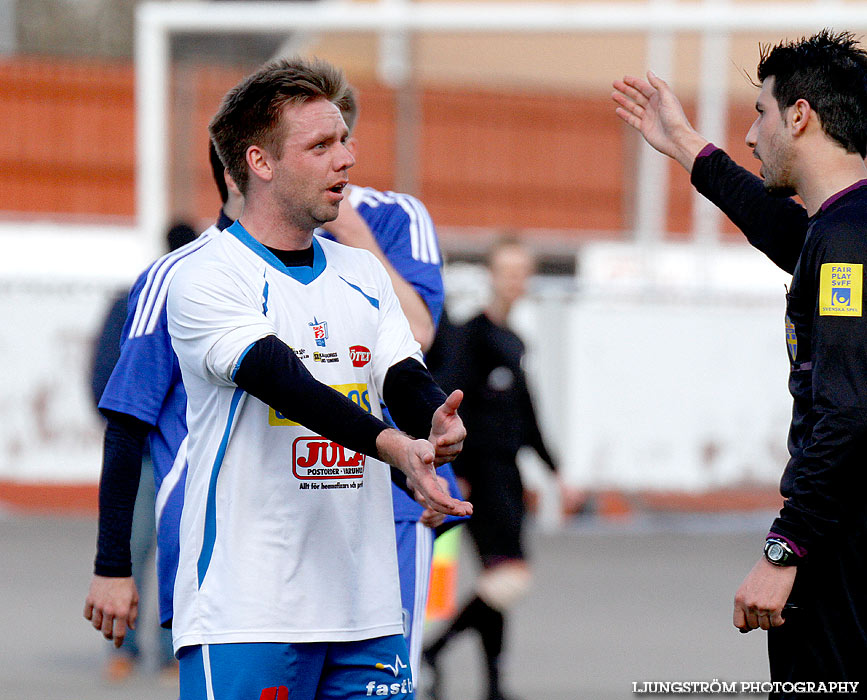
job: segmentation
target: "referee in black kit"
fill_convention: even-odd
[[[786,340],[791,366],[789,388],[795,402],[788,442],[790,457],[780,484],[785,503],[767,536],[763,554],[735,595],[734,623],[743,633],[758,628],[768,630],[772,698],[807,697],[831,689],[861,696],[867,693],[867,542],[867,314],[864,295],[864,273],[867,260],[867,55],[850,33],[825,30],[811,37],[762,49],[757,73],[761,88],[756,103],[758,115],[747,136],[747,144],[761,163],[762,181],[740,167],[692,129],[669,86],[650,72],[646,80],[628,77],[614,83],[617,114],[659,151],[678,161],[691,175],[692,184],[726,213],[754,246],[794,277],[787,295]],[[806,209],[788,197],[798,194]]]

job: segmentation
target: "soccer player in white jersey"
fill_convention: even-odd
[[[346,88],[342,73],[325,63],[278,60],[247,78],[229,92],[210,126],[212,140],[246,200],[242,218],[189,257],[170,285],[167,303],[169,330],[188,394],[188,471],[174,602],[174,640],[180,663],[182,700],[291,697],[295,700],[414,696],[402,630],[388,467],[378,457],[401,470],[429,507],[451,515],[469,515],[471,505],[449,497],[441,488],[434,468],[459,454],[465,431],[457,413],[461,392],[446,397],[431,380],[384,269],[372,254],[313,237],[313,230],[336,217],[353,158],[346,146],[347,130],[337,105]],[[380,398],[387,403],[397,424],[417,440],[380,421]]]

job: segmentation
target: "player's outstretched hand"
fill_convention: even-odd
[[[84,617],[91,622],[94,628],[102,632],[105,638],[114,642],[114,646],[118,648],[122,645],[128,629],[134,629],[138,614],[139,595],[133,577],[106,577],[94,575],[85,604]]]
[[[640,133],[651,146],[660,152],[678,161],[690,173],[697,154],[709,143],[692,127],[684,112],[681,104],[667,83],[648,70],[647,80],[631,76],[613,82],[612,98],[618,106],[615,110],[616,115]]]
[[[435,465],[439,466],[452,461],[460,454],[467,433],[462,420],[457,412],[463,398],[463,391],[455,390],[448,396],[446,400],[435,412],[432,419],[429,441],[435,447]]]
[[[439,527],[445,520],[446,515],[427,507],[425,509],[419,518],[419,522],[423,525],[432,529]],[[448,483],[444,477],[438,475],[437,480],[444,491],[448,492]],[[423,501],[423,499],[418,500]]]
[[[376,445],[381,458],[406,474],[408,486],[420,495],[426,507],[447,515],[465,516],[472,514],[472,507],[470,503],[453,498],[443,488],[438,479],[435,466],[435,452],[432,444],[426,440],[416,440],[395,429],[385,429],[377,436]]]

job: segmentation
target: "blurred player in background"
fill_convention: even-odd
[[[522,543],[524,516],[524,490],[516,459],[519,448],[531,446],[551,470],[556,473],[556,463],[546,446],[538,425],[523,366],[524,344],[508,326],[509,315],[515,304],[525,293],[536,264],[528,249],[517,239],[505,238],[495,244],[487,255],[493,295],[486,309],[452,334],[453,347],[448,354],[451,361],[440,371],[445,389],[460,387],[465,395],[462,410],[468,433],[461,456],[454,463],[455,471],[468,485],[475,512],[467,525],[484,566],[474,596],[442,635],[424,650],[423,656],[435,671],[434,696],[440,693],[438,657],[443,648],[457,635],[467,629],[476,629],[480,634],[486,661],[489,700],[503,700],[500,669],[505,625],[504,616],[528,590],[531,578]],[[578,496],[561,483],[562,491],[568,500]]]
[[[745,140],[761,163],[761,180],[737,165],[693,129],[668,84],[649,72],[647,81],[629,76],[614,83],[618,116],[641,133],[651,146],[679,162],[691,175],[692,184],[719,207],[743,230],[749,241],[794,278],[787,295],[786,332],[794,410],[789,436],[790,457],[780,484],[785,503],[766,538],[764,553],[736,593],[733,620],[740,630],[768,629],[771,680],[784,682],[855,681],[867,680],[867,511],[863,499],[867,478],[863,464],[867,450],[867,320],[864,313],[864,269],[867,257],[867,55],[850,34],[824,31],[811,37],[762,48],[757,72],[761,87],[756,103],[758,115]],[[806,209],[787,197],[797,193]],[[796,697],[787,691],[771,697]]]
[[[128,550],[134,588],[139,592],[143,592],[151,565],[151,559],[156,548],[155,491],[153,462],[148,447],[144,443],[140,462],[141,472],[135,499]],[[91,374],[91,383],[94,405],[98,407],[112,372],[120,357],[120,348],[127,342],[123,332],[128,309],[129,293],[125,291],[117,296],[112,304],[96,343]],[[120,649],[115,649],[106,665],[105,676],[110,681],[121,681],[129,677],[142,659],[142,649],[137,631],[131,627],[126,634],[126,644]],[[161,627],[157,631],[156,663],[158,667],[168,672],[176,670],[170,631]],[[177,224],[170,229],[166,236],[170,253],[196,238],[195,230],[185,224]]]
[[[167,285],[186,256],[206,243],[212,234],[233,221],[240,213],[243,201],[234,183],[226,181],[223,167],[212,148],[211,165],[223,205],[218,222],[198,238],[157,260],[137,278],[122,309],[126,317],[122,330],[119,357],[98,403],[106,422],[102,473],[99,488],[99,528],[94,573],[85,606],[84,616],[119,648],[138,618],[139,590],[132,565],[130,543],[134,517],[134,506],[140,489],[156,491],[151,500],[151,522],[136,524],[137,539],[156,532],[160,623],[165,627],[171,626],[173,589],[177,564],[178,530],[186,471],[186,398],[178,365],[168,334],[165,301]],[[145,449],[151,456],[154,486],[140,485]]]
[[[413,697],[401,619],[388,470],[371,455],[399,467],[432,509],[464,516],[472,507],[445,494],[433,468],[458,454],[466,431],[456,413],[462,394],[445,397],[417,358],[421,355],[384,269],[371,254],[313,236],[314,228],[336,218],[353,158],[346,145],[348,131],[337,106],[346,90],[342,74],[326,63],[297,61],[274,61],[229,91],[209,128],[218,152],[246,200],[242,218],[191,256],[172,281],[167,300],[169,327],[188,397],[189,465],[175,596],[174,640],[181,666],[181,697],[247,698],[292,690],[294,699],[356,696],[386,689],[392,697]],[[381,422],[378,398],[383,397],[399,427],[430,439],[413,439]]]

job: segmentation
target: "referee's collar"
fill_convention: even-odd
[[[286,275],[305,285],[313,281],[321,275],[327,265],[324,251],[314,235],[312,243],[314,253],[312,267],[304,266],[297,267],[284,265],[276,256],[250,234],[243,226],[239,219],[229,226],[226,230],[271,266]]]

